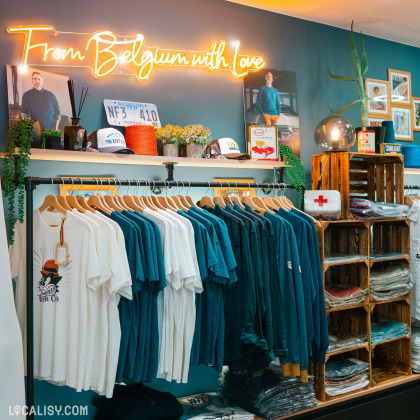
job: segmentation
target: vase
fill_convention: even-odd
[[[42,133],[39,122],[34,120],[33,124],[32,137],[31,147],[36,148],[42,148],[43,146],[43,138]]]
[[[62,141],[60,136],[50,136],[45,139],[45,148],[47,149],[62,150],[63,148],[63,146]]]
[[[184,144],[180,145],[179,146],[179,157],[186,157],[186,145]]]
[[[163,145],[163,155],[165,156],[178,157],[179,153],[179,146],[175,144],[167,144]]]
[[[198,144],[187,144],[186,147],[186,157],[191,158],[200,158],[202,157],[203,147],[202,145]]]
[[[367,127],[357,127],[355,130],[358,143],[358,153],[375,153],[375,132],[374,127],[371,126]]]
[[[373,128],[375,132],[375,151],[376,153],[380,153],[380,145],[384,143],[385,134],[387,129],[386,127],[380,126],[373,126]]]
[[[72,119],[72,125],[68,126],[65,126],[64,131],[64,149],[66,150],[79,151],[86,147],[86,129],[79,125],[80,118],[76,117]]]

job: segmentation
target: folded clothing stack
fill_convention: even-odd
[[[389,267],[378,269],[372,269],[370,272],[370,292],[375,301],[381,301],[400,297],[406,295],[409,291],[411,286],[410,281],[410,274],[407,268],[399,266],[389,266]]]
[[[235,420],[252,420],[256,417],[254,415],[238,407],[231,406],[221,394],[217,393],[203,393],[194,395],[178,398],[179,403],[183,406],[184,413],[183,419],[196,420],[226,419]]]
[[[366,340],[366,335],[355,335],[341,331],[340,330],[331,328],[329,332],[329,343],[328,353],[340,350],[356,347],[367,343]]]
[[[342,356],[336,356],[329,359],[326,365],[325,378],[326,376],[326,385],[325,392],[330,396],[335,396],[361,389],[369,385],[369,377],[368,373],[369,369],[369,363],[351,357],[347,358]]]
[[[416,326],[412,326],[411,339],[412,364],[412,368],[414,373],[420,373],[420,327]]]
[[[377,202],[364,199],[358,199],[354,198],[350,200],[350,210],[353,215],[358,219],[370,219],[393,218],[399,218],[406,217],[410,209],[409,205],[405,205],[389,203]]]
[[[410,331],[409,327],[407,324],[392,320],[388,319],[376,318],[372,319],[371,326],[371,343],[374,344],[391,339],[401,337],[407,336]]]
[[[329,307],[337,307],[351,305],[361,303],[364,301],[367,295],[367,290],[356,286],[348,285],[328,285],[325,290],[325,300]]]
[[[271,370],[267,369],[263,371],[254,373],[240,372],[228,372],[223,374],[221,378],[221,392],[226,399],[232,404],[236,405],[262,418],[271,419],[291,414],[298,411],[316,406],[317,402],[315,397],[314,386],[314,378],[310,376],[307,383],[300,382],[294,377],[280,377]]]

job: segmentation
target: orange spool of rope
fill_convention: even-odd
[[[136,155],[145,155],[158,156],[156,139],[155,130],[154,126],[145,125],[130,125],[125,127],[125,138],[127,147],[133,150]]]

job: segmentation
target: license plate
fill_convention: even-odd
[[[105,99],[104,104],[105,110],[107,117],[108,124],[115,126],[142,125],[150,125],[156,127],[161,127],[161,125],[158,114],[157,108],[155,104],[131,102]]]

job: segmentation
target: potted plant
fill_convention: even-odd
[[[357,49],[354,38],[353,25],[353,20],[351,26],[351,54],[354,68],[355,76],[351,78],[338,76],[331,73],[327,65],[327,70],[331,78],[342,81],[354,81],[357,83],[358,95],[359,99],[355,100],[339,111],[335,112],[327,102],[327,105],[333,115],[340,115],[354,105],[359,103],[362,122],[363,127],[356,128],[356,133],[361,132],[369,133],[370,132],[374,135],[374,130],[371,126],[369,128],[367,106],[367,100],[372,99],[367,96],[365,92],[363,77],[367,72],[368,68],[368,60],[364,44],[363,34],[361,32],[361,57],[359,58]]]
[[[24,210],[24,186],[27,168],[30,158],[30,151],[34,138],[34,133],[42,139],[39,123],[25,118],[14,123],[9,129],[6,141],[6,148],[3,161],[3,181],[4,195],[8,201],[8,220],[10,237],[9,242],[12,245],[14,233],[13,231],[15,219],[15,192],[17,186],[18,194],[18,216],[20,221],[23,222]],[[18,146],[19,150],[16,155],[15,150]]]
[[[201,158],[203,149],[206,145],[210,143],[211,138],[211,134],[210,130],[202,125],[188,125],[184,127],[184,130],[181,136],[181,144],[186,145],[186,157],[195,158]]]
[[[45,148],[48,149],[62,149],[61,139],[62,133],[60,130],[54,130],[50,131],[44,131],[43,134],[45,141]]]
[[[303,198],[303,189],[305,186],[305,170],[304,166],[302,162],[293,152],[290,146],[284,144],[280,144],[280,153],[281,157],[285,164],[285,169],[288,179],[289,183],[293,185],[298,192],[298,205],[300,208]]]
[[[181,138],[183,131],[182,127],[168,124],[164,127],[158,128],[156,131],[156,138],[157,142],[163,145],[163,155],[166,156],[179,157],[179,146]]]

